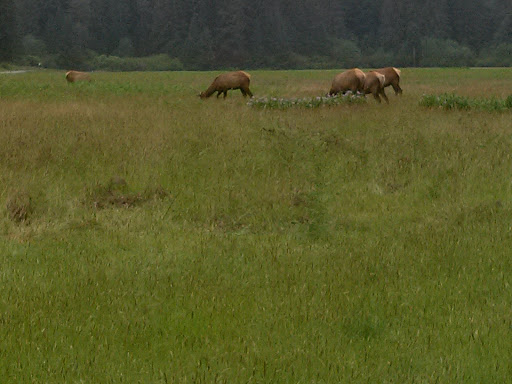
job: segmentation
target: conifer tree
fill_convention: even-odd
[[[10,60],[14,57],[19,40],[19,38],[16,33],[16,19],[15,6],[13,0],[0,0],[0,60]]]

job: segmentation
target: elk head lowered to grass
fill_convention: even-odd
[[[68,82],[69,83],[73,83],[79,81],[91,81],[91,78],[89,73],[71,70],[67,72],[65,77]]]
[[[343,72],[335,76],[332,83],[331,88],[328,94],[331,96],[341,93],[343,94],[348,91],[350,91],[355,94],[357,92],[363,92],[363,88],[365,77],[364,72],[357,68],[354,68]]]
[[[218,75],[214,80],[207,90],[203,92],[201,92],[199,96],[203,99],[209,97],[217,91],[217,98],[223,93],[225,99],[227,95],[227,91],[232,89],[235,90],[239,88],[244,97],[248,95],[252,97],[253,95],[249,88],[251,76],[247,73],[243,71],[237,71]]]

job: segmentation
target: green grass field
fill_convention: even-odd
[[[217,73],[93,73],[94,82],[66,85],[63,72],[44,71],[0,77],[0,377],[8,383],[507,383],[512,375],[512,125],[511,112],[447,111],[419,106],[422,94],[454,93],[469,97],[506,97],[512,94],[512,69],[402,69],[402,98],[388,88],[389,106],[368,98],[367,103],[308,109],[269,110],[250,108],[238,90],[230,92],[227,100],[197,98]],[[297,97],[325,95],[337,71],[251,71],[254,96]]]

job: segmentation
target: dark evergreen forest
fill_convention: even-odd
[[[199,0],[0,0],[0,60],[31,65],[40,63],[48,67],[91,69],[118,65],[149,56],[148,68],[160,63],[163,69],[281,68],[318,68],[362,66],[466,66],[473,65],[512,66],[512,0]]]

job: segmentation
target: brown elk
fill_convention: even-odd
[[[89,73],[71,70],[67,72],[65,77],[68,82],[69,83],[73,83],[79,81],[91,81],[91,78]]]
[[[335,76],[332,83],[331,88],[328,94],[332,96],[340,93],[344,93],[350,90],[353,93],[359,92],[363,92],[363,87],[365,79],[365,75],[364,72],[357,68],[354,68],[343,72]]]
[[[371,71],[367,73],[366,72],[364,82],[363,91],[365,95],[371,93],[376,100],[381,104],[380,94],[387,103],[390,103],[384,91],[385,77],[384,75],[375,71]]]
[[[401,95],[402,94],[402,90],[399,85],[400,78],[401,72],[400,70],[394,67],[388,67],[384,68],[376,69],[375,72],[377,72],[385,76],[385,80],[384,87],[386,87],[390,85],[392,86],[394,90],[396,95],[400,94]]]
[[[247,73],[243,71],[238,71],[218,75],[214,80],[207,90],[203,92],[201,92],[199,96],[203,99],[209,97],[217,91],[217,99],[223,93],[225,99],[227,96],[227,91],[232,89],[234,90],[239,89],[244,97],[248,95],[252,97],[253,95],[249,88],[251,76]]]

